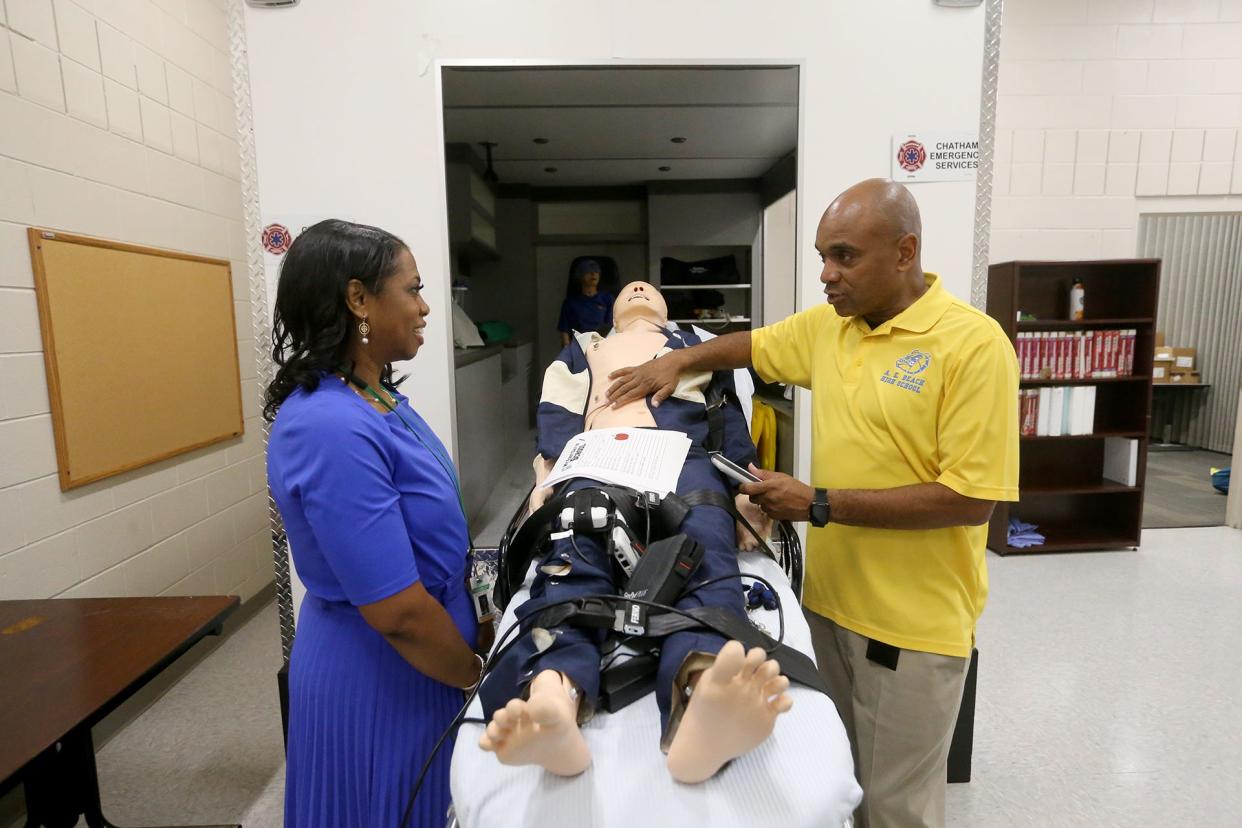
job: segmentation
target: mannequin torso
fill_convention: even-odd
[[[623,427],[657,427],[645,399],[635,400],[616,409],[607,405],[606,392],[611,382],[608,375],[614,370],[650,360],[666,347],[667,336],[653,329],[638,326],[594,343],[585,351],[592,378],[584,429]]]

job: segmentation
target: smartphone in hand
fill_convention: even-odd
[[[729,460],[721,452],[710,452],[709,456],[712,463],[722,474],[740,484],[748,482],[759,482],[760,478]]]

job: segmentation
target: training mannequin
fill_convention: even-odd
[[[658,289],[636,281],[620,291],[613,308],[615,335],[577,334],[545,374],[538,419],[539,429],[532,510],[549,495],[540,485],[569,439],[591,428],[648,427],[684,431],[693,441],[676,488],[679,494],[706,488],[727,494],[729,487],[711,465],[705,447],[709,429],[704,393],[710,385],[732,393],[731,372],[687,374],[673,395],[653,410],[644,398],[613,409],[605,398],[611,372],[696,343],[697,337],[667,330],[667,307]],[[787,679],[759,647],[746,652],[742,644],[706,630],[686,630],[669,635],[663,642],[655,688],[664,726],[661,744],[672,777],[691,784],[711,777],[726,763],[761,744],[772,731],[776,717],[791,708]],[[601,632],[566,626],[527,635],[496,666],[479,691],[489,723],[479,745],[509,765],[538,765],[555,774],[572,777],[590,766],[590,754],[578,726],[592,715],[599,686]],[[745,618],[735,548],[741,540],[757,545],[750,533],[741,534],[730,514],[717,505],[693,507],[679,530],[703,545],[707,552],[675,606],[683,608],[720,606]],[[557,540],[537,571],[529,600],[516,612],[525,619],[553,602],[580,595],[618,592],[610,559],[595,537],[580,534]],[[732,399],[722,408],[722,453],[743,467],[754,460],[754,450],[739,405]],[[771,526],[743,495],[734,503],[762,535]],[[595,484],[577,479],[568,484],[570,490]]]

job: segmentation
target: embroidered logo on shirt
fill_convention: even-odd
[[[923,372],[929,365],[931,361],[931,355],[918,349],[914,349],[904,357],[896,361],[897,368],[909,374],[918,374]]]
[[[933,357],[928,353],[915,349],[905,356],[897,360],[895,364],[897,370],[890,369],[886,370],[880,379],[885,383],[920,394],[926,383],[926,379],[916,375],[923,373],[929,366]]]

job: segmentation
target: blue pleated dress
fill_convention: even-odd
[[[393,413],[381,414],[335,377],[327,374],[313,393],[298,389],[283,403],[272,428],[268,454],[269,482],[286,527],[297,573],[308,590],[300,609],[290,668],[290,712],[284,825],[302,828],[397,828],[421,766],[463,702],[462,692],[419,673],[367,624],[356,607],[384,599],[419,581],[446,609],[467,643],[476,641],[476,620],[466,585],[468,531],[455,487],[455,474],[442,443],[400,394],[399,412],[414,433]],[[421,828],[443,828],[449,801],[450,738],[442,748],[419,793],[409,825]]]

